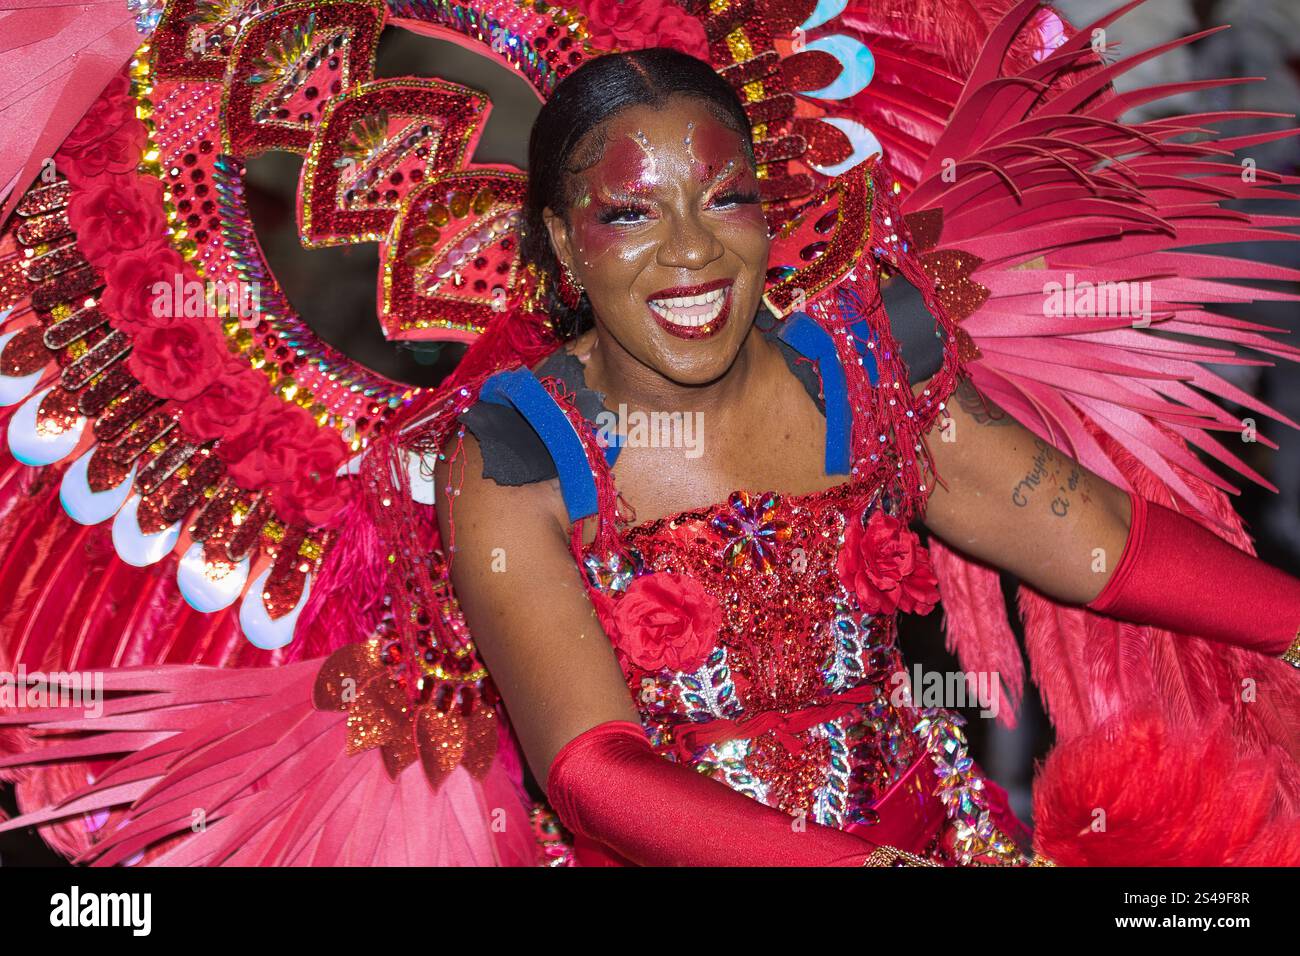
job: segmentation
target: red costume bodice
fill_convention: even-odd
[[[836,572],[848,522],[891,505],[881,493],[847,484],[806,496],[732,494],[728,502],[651,521],[625,532],[628,555],[602,559],[590,551],[583,556],[594,601],[613,600],[604,615],[647,737],[667,759],[681,761],[733,789],[785,812],[953,862],[1024,862],[1011,834],[1020,829],[996,786],[984,780],[966,750],[958,716],[940,708],[913,708],[893,614],[867,614]],[[722,619],[713,639],[693,632],[694,618],[680,603],[702,593],[715,600]],[[636,580],[694,581],[700,587],[671,587],[621,615],[613,602],[637,600]],[[882,822],[881,806],[888,796],[889,812]]]

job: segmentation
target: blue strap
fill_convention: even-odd
[[[597,489],[581,439],[569,418],[532,372],[525,367],[497,373],[486,379],[479,394],[481,400],[496,404],[513,406],[537,433],[550,452],[555,463],[567,512],[571,523],[598,511]],[[606,448],[606,457],[611,466],[619,448]]]
[[[818,365],[825,399],[826,425],[825,469],[827,474],[846,474],[850,472],[849,451],[852,419],[847,396],[846,378],[831,335],[808,315],[802,312],[789,316],[779,334],[781,339]]]

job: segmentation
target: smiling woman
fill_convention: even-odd
[[[854,209],[844,201],[827,251],[786,281],[825,289],[827,270],[851,275],[837,296],[806,297],[804,312],[773,316],[763,303],[771,244],[744,108],[707,65],[674,51],[655,49],[592,60],[559,86],[534,125],[525,251],[553,280],[552,318],[566,344],[532,367],[490,378],[453,433],[443,432],[434,479],[442,540],[455,543],[450,574],[463,615],[509,711],[524,752],[587,864],[1027,864],[1029,838],[1000,791],[967,757],[955,714],[890,693],[905,665],[895,637],[897,612],[929,612],[939,598],[930,558],[907,523],[919,519],[955,547],[1014,572],[1047,595],[1078,605],[1099,597],[1122,616],[1124,580],[1140,545],[1127,495],[1009,420],[965,382],[943,421],[961,440],[938,439],[939,410],[961,376],[957,329],[912,257],[887,174],[876,161],[862,166],[871,234],[888,238],[871,258],[836,259],[834,238],[853,229]],[[602,449],[589,436],[610,405],[646,414],[699,415],[704,453],[622,439]],[[902,360],[897,340],[916,340],[917,323],[943,348],[937,375],[919,380]],[[1222,639],[1280,656],[1295,635],[1292,621],[1268,634],[1222,633]],[[881,285],[916,290],[921,304],[886,315]],[[1248,558],[1251,572],[1300,602],[1300,584]],[[934,792],[923,782],[947,766],[952,787]],[[1160,622],[1161,607],[1140,599],[1144,621]],[[1203,606],[1189,620],[1211,626],[1216,609]],[[811,827],[791,829],[789,815],[811,817]],[[931,468],[937,464],[945,481],[931,493]],[[595,496],[583,507],[578,489],[594,484]],[[1096,554],[1126,555],[1098,568]]]
[[[1205,117],[1127,126],[1120,98],[1095,44],[1115,16],[1075,31],[1039,1],[911,0],[591,3],[365,0],[222,7],[177,0],[137,25],[100,97],[56,154],[54,178],[32,182],[47,137],[0,152],[1,181],[31,182],[0,232],[0,408],[11,457],[0,465],[0,669],[51,692],[81,669],[103,674],[106,720],[0,700],[0,769],[21,809],[0,834],[35,826],[60,853],[93,863],[763,865],[1297,864],[1300,582],[1254,559],[1243,525],[1192,445],[1254,476],[1212,432],[1238,427],[1212,397],[1239,397],[1205,365],[1225,352],[1182,342],[1188,333],[1296,359],[1298,351],[1214,313],[1210,303],[1257,298],[1241,279],[1295,278],[1273,267],[1181,252],[1208,237],[1275,238],[1279,219],[1223,210],[1222,200],[1268,198],[1282,179],[1212,160],[1257,136],[1191,146],[1180,138]],[[374,309],[387,341],[465,347],[449,377],[431,390],[408,389],[337,353],[291,307],[253,233],[248,162],[267,152],[297,153],[294,241],[312,248],[378,248]],[[950,641],[989,714],[1013,717],[1027,670],[1006,618],[998,571],[1019,578],[1029,663],[1060,739],[1036,781],[1032,837],[971,753],[950,698],[912,697],[897,621],[943,607]],[[476,150],[492,104],[481,90],[437,77],[375,74],[380,35],[401,24],[507,67],[543,105],[530,132],[528,173]],[[262,317],[156,308],[158,290],[228,275],[257,286]],[[73,43],[42,105],[59,114],[102,59]],[[1103,295],[1057,309],[1052,291],[1137,282],[1142,318]],[[41,42],[5,52],[9,75],[55,78]],[[101,3],[76,12],[77,34],[106,36],[125,13]],[[37,7],[8,19],[33,30],[67,19]],[[323,307],[356,314],[332,272]]]
[[[832,449],[853,429],[847,395],[869,387],[866,368],[839,351],[825,325],[803,315],[779,324],[762,303],[771,245],[744,109],[708,65],[672,50],[653,49],[595,60],[561,83],[534,126],[525,252],[555,277],[554,313],[568,341],[530,372],[543,387],[531,399],[481,400],[464,412],[435,475],[443,540],[456,541],[451,576],[465,618],[503,696],[531,767],[578,840],[578,862],[857,864],[902,859],[903,851],[947,862],[1026,862],[1015,838],[1024,834],[997,787],[967,766],[961,792],[981,795],[975,830],[934,800],[912,801],[933,766],[931,751],[957,739],[954,716],[934,709],[920,738],[908,703],[891,699],[885,679],[900,668],[893,612],[934,605],[934,579],[903,520],[921,499],[880,466],[882,449],[852,465]],[[605,404],[638,413],[696,415],[704,432],[697,448],[619,440],[616,463],[590,442],[570,452],[543,421],[552,409],[581,437]],[[618,495],[590,512],[574,506],[574,487],[592,481]],[[893,332],[883,328],[874,379],[908,372],[884,347]],[[809,829],[790,826],[790,814],[813,818]],[[536,465],[542,451],[555,461],[550,472]]]

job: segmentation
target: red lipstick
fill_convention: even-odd
[[[733,279],[726,278],[691,286],[685,286],[673,287],[661,290],[648,297],[649,300],[698,295],[726,287],[732,283]]]
[[[730,278],[691,286],[680,286],[662,290],[647,299],[647,309],[658,325],[670,334],[682,339],[697,340],[712,337],[722,330],[729,317],[734,285]],[[717,314],[706,322],[691,324],[690,319],[710,314],[710,306],[697,306],[679,307],[672,310],[677,313],[676,320],[666,316],[650,303],[654,301],[702,295],[725,288]]]

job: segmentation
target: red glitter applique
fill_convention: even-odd
[[[825,784],[825,768],[830,755],[830,742],[824,738],[814,741],[799,753],[792,753],[770,732],[754,739],[747,764],[751,771],[770,782],[768,786],[767,803],[791,814],[806,814],[811,812],[815,792]]]
[[[836,566],[837,571],[845,586],[853,590],[864,610],[873,613],[901,611],[908,613],[928,614],[938,602],[939,594],[928,551],[921,545],[918,536],[896,518],[877,510],[871,514],[865,526],[858,520],[850,523]]]

